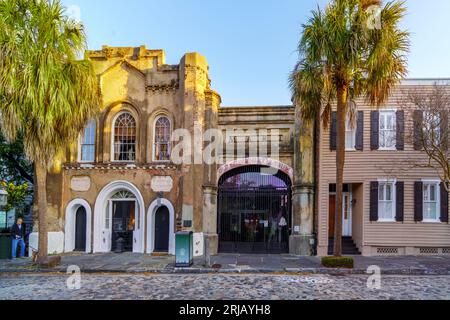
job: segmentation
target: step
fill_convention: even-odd
[[[355,244],[352,238],[348,237],[343,237],[342,240],[342,253],[345,255],[359,255],[361,254]],[[329,239],[328,254],[333,254],[334,250],[334,240],[335,239],[331,238]]]

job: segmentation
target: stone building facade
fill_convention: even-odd
[[[312,132],[300,124],[294,106],[245,107],[220,107],[221,96],[211,88],[206,58],[197,53],[186,53],[178,65],[166,65],[164,51],[136,47],[121,48],[104,46],[102,50],[86,52],[87,57],[93,62],[102,92],[102,111],[85,129],[77,145],[73,145],[67,152],[66,160],[48,176],[49,251],[53,253],[79,251],[91,252],[128,251],[151,254],[163,252],[175,254],[175,232],[182,230],[194,232],[195,254],[225,252],[290,252],[296,254],[309,255],[313,253],[313,171]],[[201,137],[211,129],[215,132],[223,132],[220,142],[224,151],[215,151],[218,160],[211,163],[203,161],[199,146],[208,147]],[[184,149],[180,152],[173,140],[175,135],[183,143],[186,136],[192,137],[190,153]],[[173,161],[172,156],[176,151],[182,159],[191,158],[192,161]],[[258,152],[250,146],[256,142]],[[33,234],[30,241],[36,241],[37,235]]]

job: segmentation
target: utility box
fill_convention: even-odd
[[[0,260],[3,259],[11,259],[12,243],[11,235],[8,233],[0,233]]]
[[[176,260],[175,267],[190,267],[193,265],[194,251],[193,232],[176,232]]]

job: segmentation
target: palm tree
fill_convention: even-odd
[[[0,84],[0,120],[4,136],[13,142],[19,131],[23,133],[25,154],[34,163],[35,179],[35,190],[37,194],[38,210],[39,243],[38,258],[41,261],[47,257],[47,224],[46,220],[47,200],[46,180],[48,171],[54,164],[57,159],[61,159],[68,145],[75,141],[89,119],[97,113],[99,106],[99,93],[96,77],[90,62],[85,60],[78,60],[78,56],[83,52],[86,46],[86,39],[83,26],[67,17],[59,0],[0,0]]]
[[[294,103],[301,107],[301,116],[304,121],[316,121],[321,118],[324,127],[327,128],[330,122],[332,104],[337,104],[337,139],[336,172],[337,196],[335,217],[334,254],[338,257],[342,255],[341,244],[342,240],[343,176],[345,160],[345,136],[346,116],[353,118],[355,106],[352,101],[355,97],[364,96],[371,105],[379,107],[386,101],[392,89],[407,73],[406,53],[409,49],[409,33],[400,29],[399,24],[406,11],[403,2],[392,1],[385,4],[380,0],[332,0],[324,10],[318,9],[312,12],[312,16],[304,26],[298,48],[299,52],[299,60],[290,77],[290,85],[293,95]],[[378,8],[380,25],[375,24],[374,8]]]

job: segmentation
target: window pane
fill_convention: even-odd
[[[429,185],[424,185],[423,194],[424,201],[429,201]]]
[[[437,218],[437,204],[434,202],[427,202],[429,203],[424,203],[424,219],[427,220],[436,220]]]
[[[435,185],[431,185],[429,186],[430,190],[430,201],[436,201],[436,187]]]
[[[379,199],[380,201],[385,200],[384,194],[385,192],[385,186],[384,184],[380,184],[379,187]]]
[[[392,186],[391,184],[387,184],[386,187],[386,196],[385,200],[390,201],[391,201],[393,197],[392,196]]]
[[[115,123],[114,130],[114,161],[135,161],[136,157],[136,123],[134,117],[129,113],[122,113],[117,119]]]
[[[170,120],[166,117],[161,117],[156,120],[155,126],[155,154],[154,156],[156,161],[170,161],[170,141],[171,129]]]
[[[86,162],[94,162],[95,160],[95,140],[96,128],[96,124],[95,120],[91,120],[88,124],[83,133],[83,135],[81,141],[81,151],[80,149],[81,155],[81,161]]]

